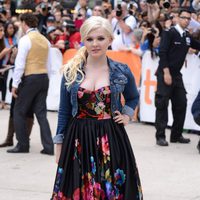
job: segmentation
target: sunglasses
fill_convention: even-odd
[[[183,16],[179,16],[179,18],[186,20],[186,18],[189,22],[191,19],[190,17]]]

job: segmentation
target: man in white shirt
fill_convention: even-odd
[[[40,127],[40,132],[41,136],[42,144],[44,148],[40,153],[45,154],[54,155],[54,149],[49,124],[47,119],[46,100],[48,89],[49,83],[48,74],[48,68],[49,52],[50,44],[48,40],[41,34],[40,34],[36,28],[38,24],[38,20],[37,17],[30,13],[26,13],[21,16],[22,28],[25,35],[19,40],[17,58],[16,56],[12,87],[12,94],[16,99],[14,109],[14,125],[18,142],[18,143],[14,148],[7,151],[9,153],[29,153],[29,137],[27,133],[26,121],[26,117],[29,110],[32,109],[36,116]]]
[[[114,39],[111,46],[112,48],[112,50],[119,50],[125,46],[127,47],[130,46],[131,42],[131,34],[134,29],[135,28],[136,28],[137,23],[135,18],[134,16],[129,14],[127,8],[127,4],[124,2],[123,2],[119,5],[118,3],[117,7],[112,13],[111,18],[112,16],[111,22],[113,30],[114,35]]]

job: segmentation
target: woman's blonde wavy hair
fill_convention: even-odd
[[[63,66],[63,71],[66,82],[67,87],[68,87],[76,80],[78,72],[81,74],[81,80],[78,81],[81,82],[84,78],[84,74],[82,70],[82,64],[86,62],[87,54],[88,56],[87,52],[86,47],[81,47],[73,58],[69,60],[69,62]],[[108,35],[111,39],[115,38],[113,36],[112,27],[109,21],[106,19],[102,17],[98,16],[92,16],[84,22],[80,29],[81,39],[82,43],[84,41],[90,32],[96,29],[101,28],[105,29]]]

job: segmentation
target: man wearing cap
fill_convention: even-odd
[[[46,101],[49,83],[48,75],[49,57],[49,52],[50,44],[46,38],[41,34],[40,34],[36,28],[38,24],[38,20],[37,17],[30,13],[26,13],[21,15],[22,28],[25,34],[19,41],[17,57],[16,56],[12,87],[12,94],[16,99],[14,109],[14,125],[18,142],[18,144],[12,149],[7,150],[8,153],[28,153],[30,145],[29,144],[29,137],[27,133],[26,120],[27,112],[32,109],[38,121],[40,128],[40,132],[43,148],[41,151],[42,154],[46,154],[53,155],[54,153],[53,141],[52,140],[51,133],[47,117]]]
[[[53,27],[54,26],[55,28],[56,24],[56,21],[55,16],[51,15],[47,18],[46,23],[47,30],[49,26],[50,28],[52,26]]]

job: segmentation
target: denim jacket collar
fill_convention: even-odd
[[[123,72],[124,70],[124,65],[113,60],[107,57],[107,62],[109,67],[110,75],[109,73],[110,81],[110,86],[112,91],[115,91],[116,89],[115,85],[116,80],[117,82],[121,81],[126,83],[127,81],[127,79]],[[69,88],[69,90],[73,91],[73,93],[77,93],[78,91],[79,85],[82,83],[80,82],[81,78],[82,78],[80,73],[78,72],[76,80]],[[84,63],[81,63],[80,66],[83,71],[83,69]]]
[[[121,68],[122,66],[121,67],[119,62],[118,64],[116,61],[114,61],[111,59],[107,57],[107,62],[109,67],[110,75],[109,74],[110,78],[110,84],[113,84],[113,80],[117,77],[121,77],[125,78],[122,72],[124,70]],[[78,73],[77,76],[76,82],[72,85],[76,86],[74,85],[78,85],[81,83],[79,82],[81,79],[82,78],[80,73]],[[79,64],[81,65],[81,69],[83,70],[84,63]],[[117,64],[117,65],[116,67],[116,62]],[[120,68],[122,69],[120,70],[119,70]]]

